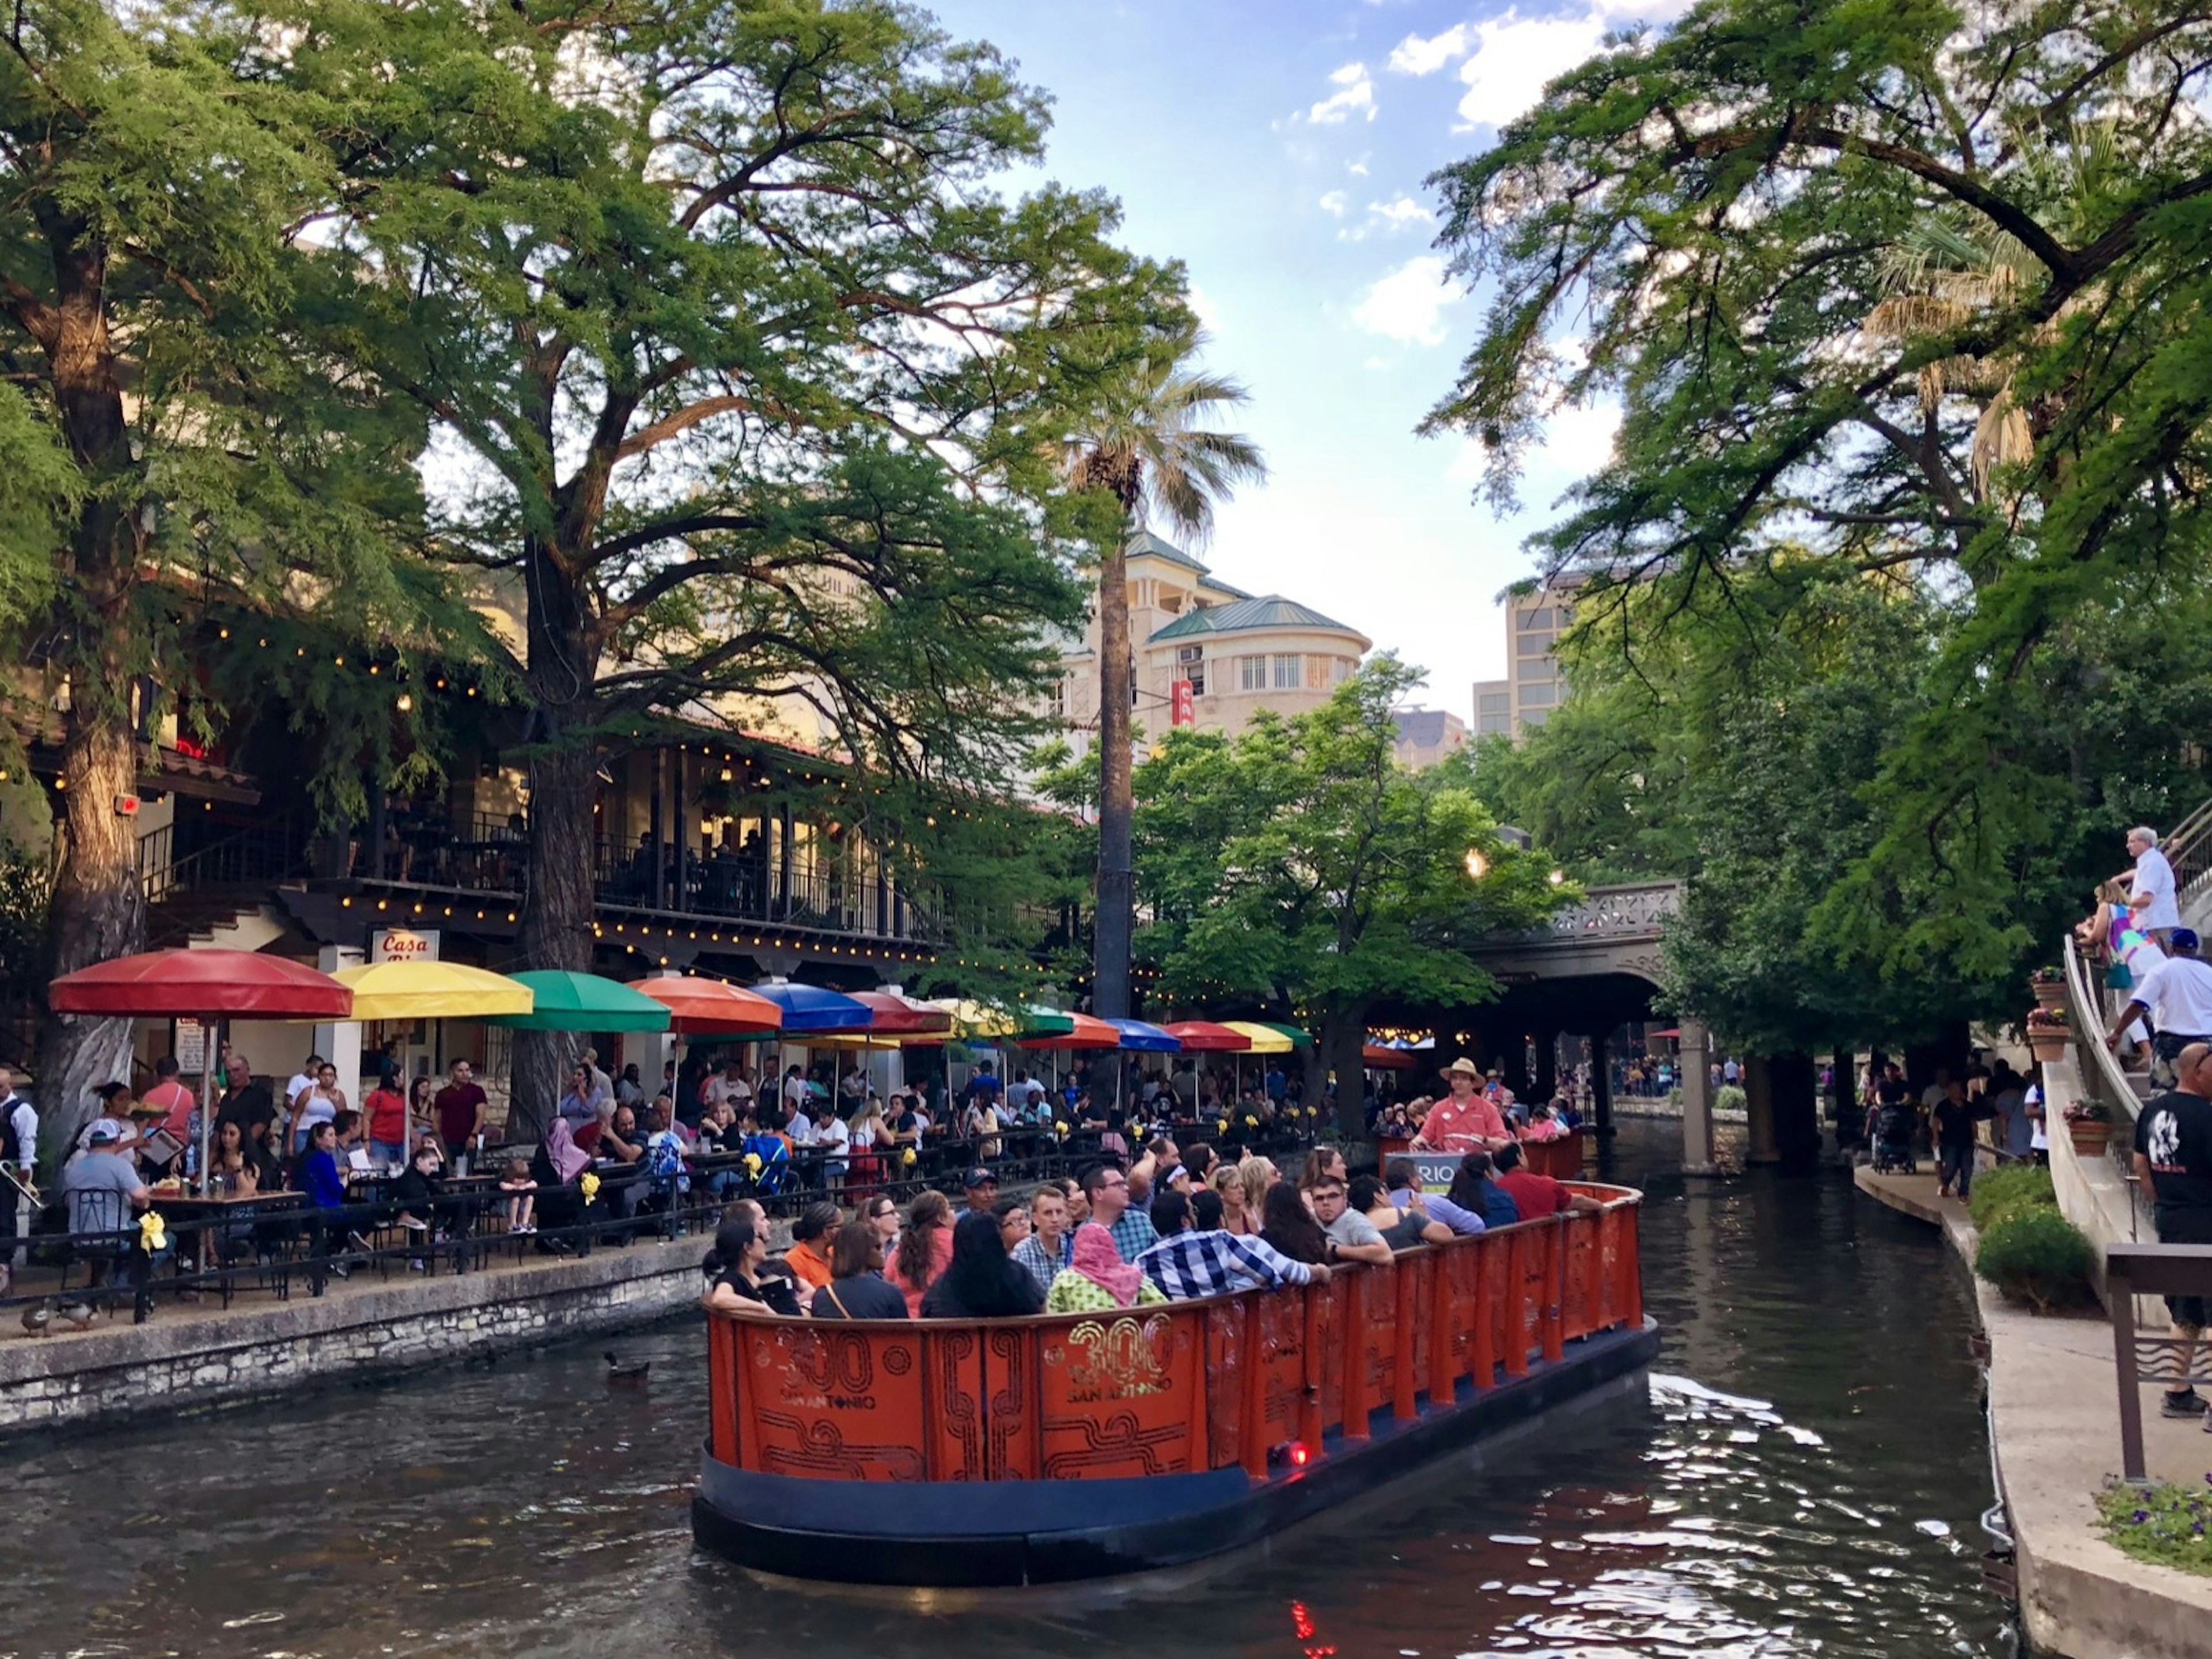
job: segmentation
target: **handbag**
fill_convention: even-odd
[[[2124,991],[2133,988],[2135,981],[2130,968],[2124,960],[2114,959],[2108,967],[2104,978],[2104,987],[2108,989]]]

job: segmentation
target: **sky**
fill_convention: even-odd
[[[1522,480],[1520,511],[1502,520],[1478,500],[1480,452],[1462,437],[1417,438],[1415,425],[1450,389],[1475,334],[1481,302],[1448,283],[1430,173],[1490,145],[1498,127],[1533,106],[1546,82],[1590,54],[1607,29],[1679,14],[1682,0],[1526,0],[1519,6],[1411,0],[924,0],[948,32],[996,45],[1055,103],[1046,172],[1066,185],[1106,188],[1125,205],[1124,243],[1146,254],[1183,259],[1211,341],[1205,365],[1243,381],[1252,397],[1235,424],[1264,447],[1272,477],[1238,493],[1198,554],[1225,580],[1254,593],[1282,592],[1354,628],[1431,673],[1419,701],[1471,718],[1472,682],[1505,672],[1499,591],[1534,572],[1523,540],[1554,516],[1561,492],[1603,461],[1618,418],[1610,407],[1560,410]]]

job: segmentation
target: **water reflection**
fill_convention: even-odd
[[[687,1321],[623,1341],[624,1352],[654,1362],[647,1389],[610,1389],[597,1342],[373,1389],[332,1390],[221,1418],[153,1425],[0,1455],[8,1526],[0,1534],[0,1656],[448,1656],[501,1659],[643,1653],[699,1659],[810,1647],[852,1655],[1231,1655],[1264,1659],[1497,1655],[1549,1658],[2002,1654],[2001,1610],[1978,1589],[1976,1515],[1987,1497],[1978,1406],[1963,1346],[1966,1287],[1910,1223],[1857,1204],[1845,1184],[1759,1178],[1719,1186],[1654,1177],[1644,1237],[1649,1303],[1670,1334],[1646,1403],[1597,1405],[1534,1443],[1465,1457],[1189,1587],[969,1601],[812,1590],[759,1582],[690,1552],[685,1486],[700,1430],[701,1342]],[[1664,1134],[1632,1127],[1622,1139],[1628,1174],[1665,1156]],[[898,1502],[895,1487],[856,1491],[855,1507]]]

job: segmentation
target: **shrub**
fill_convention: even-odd
[[[2094,1250],[2088,1238],[2055,1208],[2032,1206],[2007,1212],[1981,1236],[1974,1270],[2010,1299],[2027,1304],[2039,1313],[2079,1299],[2087,1291]]]
[[[2022,1164],[2003,1166],[1976,1178],[1968,1203],[1972,1218],[1978,1231],[1986,1231],[2002,1217],[2021,1208],[2037,1206],[2057,1207],[2052,1178],[2047,1169]]]
[[[1723,1084],[1715,1094],[1713,1103],[1716,1111],[1744,1111],[1747,1108],[1747,1101],[1744,1090],[1739,1085]]]

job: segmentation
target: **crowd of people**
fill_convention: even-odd
[[[1474,1085],[1480,1075],[1463,1059],[1448,1073],[1454,1093],[1425,1116],[1437,1149],[1465,1152],[1447,1194],[1425,1194],[1413,1158],[1391,1158],[1382,1175],[1352,1175],[1336,1147],[1316,1146],[1293,1182],[1267,1157],[1155,1135],[1127,1158],[1105,1158],[1076,1177],[1002,1195],[994,1170],[981,1164],[966,1171],[959,1211],[944,1192],[926,1189],[903,1210],[884,1194],[866,1198],[848,1220],[828,1200],[809,1205],[794,1221],[789,1249],[772,1258],[766,1212],[755,1199],[731,1203],[706,1262],[708,1309],[829,1318],[986,1318],[1052,1312],[1102,1311],[1256,1288],[1321,1283],[1344,1264],[1387,1262],[1397,1252],[1562,1212],[1600,1208],[1598,1200],[1525,1167],[1517,1129]]]

